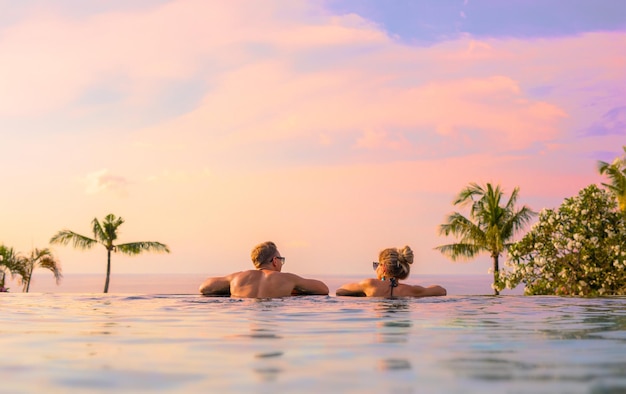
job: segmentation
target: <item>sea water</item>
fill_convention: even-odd
[[[0,392],[5,393],[189,393],[196,392],[269,393],[626,393],[626,297],[588,298],[466,295],[413,299],[356,298],[329,296],[311,296],[264,300],[206,297],[190,294],[0,293]]]

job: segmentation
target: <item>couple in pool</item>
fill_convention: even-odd
[[[313,279],[306,279],[294,274],[281,272],[285,262],[274,242],[265,242],[258,245],[252,250],[251,257],[256,269],[238,272],[222,277],[214,277],[206,279],[201,285],[199,289],[203,295],[212,296],[229,296],[247,298],[271,298],[295,295],[328,295],[329,291],[328,286],[321,281]],[[366,279],[357,283],[343,284],[336,292],[336,296],[379,297],[414,297],[443,296],[448,294],[443,287],[436,285],[425,287],[398,282],[407,278],[410,272],[410,266],[413,262],[413,253],[409,245],[402,248],[391,248],[385,249],[379,253],[378,262],[373,262],[373,267],[376,273],[376,279]]]

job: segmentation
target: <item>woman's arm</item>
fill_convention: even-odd
[[[446,289],[438,285],[433,285],[428,287],[424,287],[415,285],[411,286],[412,296],[418,297],[439,296],[443,296],[447,295]]]

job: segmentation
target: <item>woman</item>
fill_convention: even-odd
[[[436,285],[424,287],[399,283],[399,281],[408,278],[410,271],[410,266],[413,262],[414,257],[413,252],[409,246],[401,248],[389,248],[382,250],[379,254],[378,262],[373,262],[373,267],[376,272],[377,279],[366,279],[358,283],[351,283],[341,286],[336,292],[336,296],[379,297],[414,297],[443,296],[447,294],[446,289],[440,286]]]

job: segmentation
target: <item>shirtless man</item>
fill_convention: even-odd
[[[199,290],[203,295],[226,296],[245,298],[269,298],[284,297],[294,295],[328,295],[329,291],[327,285],[318,280],[306,279],[294,274],[281,272],[282,267],[285,263],[285,257],[282,257],[274,243],[269,241],[258,245],[252,250],[251,257],[256,269],[238,272],[222,277],[207,278],[201,285]]]

